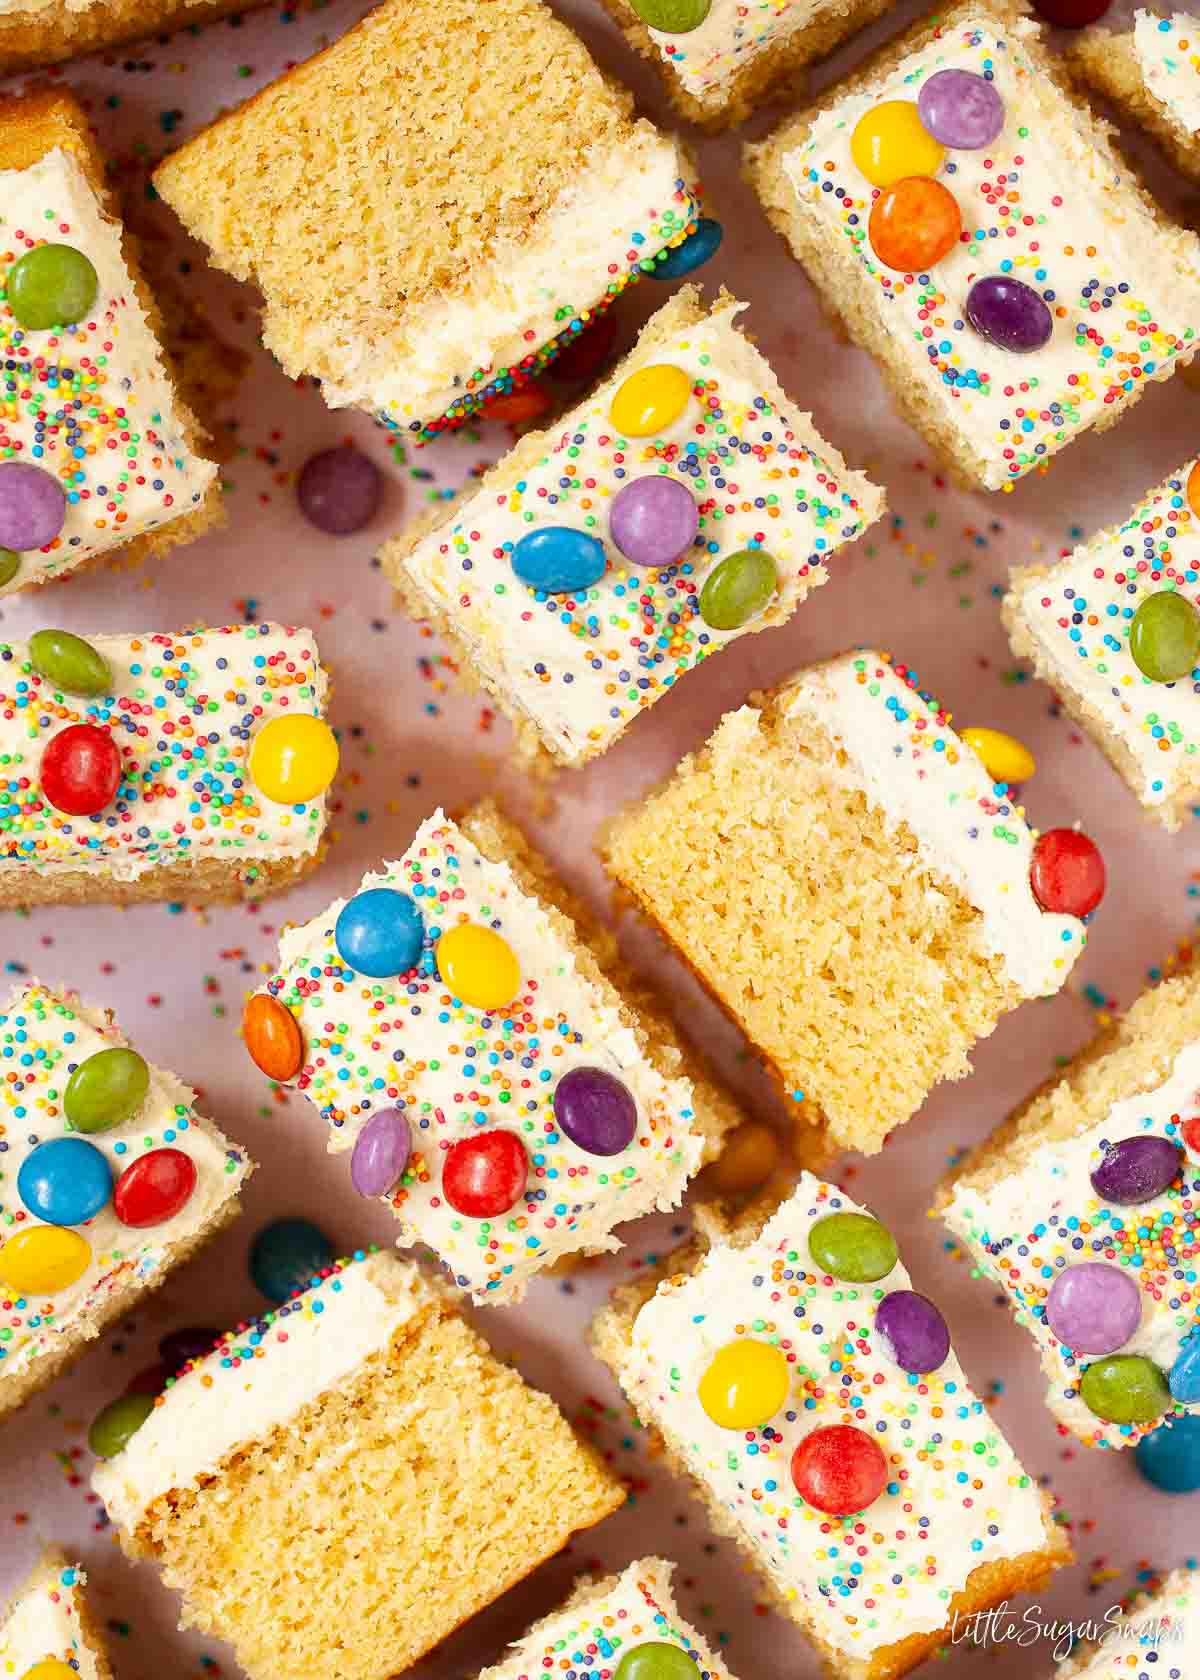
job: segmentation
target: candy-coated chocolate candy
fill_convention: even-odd
[[[0,1284],[23,1295],[33,1297],[54,1294],[76,1282],[86,1272],[91,1260],[90,1244],[77,1232],[54,1226],[43,1225],[18,1232],[0,1247]]]
[[[255,993],[247,1002],[243,1013],[242,1030],[246,1047],[256,1065],[267,1077],[282,1083],[291,1080],[300,1069],[303,1059],[303,1044],[299,1025],[291,1011],[278,1000],[267,993]]]
[[[1047,1296],[1046,1321],[1055,1337],[1072,1352],[1093,1355],[1114,1353],[1131,1339],[1141,1321],[1141,1292],[1134,1278],[1119,1266],[1097,1261],[1070,1265],[1057,1275]]]
[[[868,225],[870,243],[879,261],[891,269],[906,273],[919,273],[929,270],[951,252],[958,243],[962,228],[961,212],[956,198],[941,182],[926,176],[904,177],[883,190],[871,210]]]
[[[449,930],[437,942],[435,956],[438,972],[454,996],[469,1006],[486,1010],[501,1009],[513,1001],[520,987],[520,968],[514,952],[505,939],[494,930],[477,923],[463,923]]]
[[[20,552],[25,552],[46,547],[58,536],[65,522],[67,505],[65,493],[57,478],[35,464],[10,460],[0,462],[0,546]]]
[[[372,978],[389,978],[411,971],[420,956],[423,933],[423,920],[415,902],[407,893],[389,888],[372,888],[358,893],[345,904],[335,922],[334,939],[339,955],[349,968]]]
[[[649,27],[667,33],[688,33],[699,27],[706,19],[711,8],[711,0],[631,0],[635,12]]]
[[[38,1663],[24,1673],[20,1680],[78,1680],[78,1670],[68,1664],[55,1659],[49,1659]]]
[[[721,245],[723,238],[723,228],[720,222],[712,218],[700,218],[693,233],[678,245],[660,254],[649,272],[653,278],[674,280],[689,274],[711,259]]]
[[[1191,1493],[1200,1490],[1200,1415],[1186,1415],[1165,1424],[1144,1437],[1135,1448],[1135,1464],[1146,1480],[1162,1491],[1175,1494]]]
[[[1104,1201],[1121,1205],[1137,1205],[1154,1199],[1163,1194],[1178,1175],[1184,1160],[1183,1151],[1170,1139],[1156,1135],[1138,1134],[1107,1145],[1103,1158],[1090,1174],[1091,1185]]]
[[[607,563],[603,545],[597,538],[569,526],[547,526],[530,532],[518,540],[511,551],[510,560],[515,575],[530,588],[546,594],[573,593],[589,588],[604,575]]]
[[[1200,460],[1193,465],[1190,471],[1186,487],[1186,497],[1190,510],[1196,517],[1200,518]]]
[[[273,803],[292,805],[303,804],[323,794],[333,780],[338,767],[339,749],[332,729],[320,718],[305,713],[273,718],[254,736],[249,758],[249,775],[256,788]]]
[[[906,177],[936,175],[946,155],[943,147],[921,123],[917,105],[913,101],[890,100],[875,106],[860,118],[851,137],[851,153],[856,167],[875,186],[885,188]]]
[[[185,1207],[196,1187],[197,1169],[191,1157],[177,1148],[161,1147],[147,1152],[129,1165],[120,1175],[113,1190],[114,1211],[122,1224],[138,1230],[157,1226],[175,1217]]]
[[[838,1212],[826,1216],[814,1223],[809,1232],[809,1247],[812,1258],[822,1272],[843,1281],[863,1282],[876,1281],[886,1276],[897,1265],[898,1253],[894,1238],[883,1224],[871,1216],[856,1212]]]
[[[1087,836],[1073,829],[1057,828],[1043,832],[1034,844],[1030,870],[1031,888],[1038,903],[1044,911],[1082,917],[1094,911],[1103,898],[1106,884],[1106,870],[1100,850]]]
[[[700,594],[700,614],[705,624],[715,629],[730,630],[741,628],[765,609],[778,589],[778,570],[774,559],[765,549],[747,548],[732,553],[719,562],[705,581]]]
[[[525,1188],[528,1172],[528,1157],[523,1143],[513,1132],[498,1128],[479,1132],[457,1140],[446,1153],[443,1168],[443,1193],[450,1206],[467,1217],[485,1219],[505,1213],[519,1201]]]
[[[1193,1116],[1183,1123],[1180,1130],[1183,1141],[1189,1151],[1200,1158],[1200,1116]]]
[[[1047,22],[1058,27],[1078,29],[1086,27],[1105,15],[1113,0],[1033,0],[1034,8]]]
[[[778,1164],[780,1153],[780,1138],[771,1126],[761,1121],[746,1121],[734,1130],[724,1143],[720,1157],[709,1167],[705,1180],[712,1189],[723,1195],[741,1194],[757,1187],[769,1178]]]
[[[149,1089],[149,1068],[143,1057],[131,1048],[117,1046],[91,1054],[79,1063],[68,1079],[63,1098],[64,1113],[71,1128],[79,1132],[91,1134],[105,1131],[132,1118],[141,1108]]]
[[[30,661],[35,671],[67,694],[98,698],[111,692],[112,684],[111,674],[106,661],[90,643],[67,631],[59,629],[44,629],[33,633],[29,641]]]
[[[691,379],[683,369],[671,364],[650,364],[630,375],[617,390],[611,406],[610,419],[617,432],[626,437],[643,437],[663,432],[675,423],[685,411],[691,398]]]
[[[1200,1331],[1194,1329],[1184,1340],[1169,1374],[1168,1381],[1171,1394],[1176,1401],[1189,1405],[1200,1404]]]
[[[730,1342],[718,1349],[701,1377],[698,1387],[698,1398],[708,1417],[721,1428],[742,1430],[762,1428],[786,1404],[790,1388],[790,1375],[787,1358],[777,1346],[745,1336]]]
[[[111,732],[96,725],[79,723],[68,726],[50,738],[43,754],[40,770],[41,789],[45,798],[55,809],[74,816],[95,815],[104,810],[116,796],[121,782],[122,768],[119,748]]]
[[[963,309],[967,319],[980,336],[997,347],[1014,354],[1029,354],[1043,347],[1053,335],[1053,319],[1049,307],[1035,290],[1024,282],[1009,275],[988,275],[972,284]]]
[[[994,781],[1011,785],[1026,782],[1036,773],[1036,762],[1029,750],[1016,738],[1004,732],[984,727],[973,727],[962,730],[962,738],[979,756],[989,777]]]
[[[154,1396],[146,1394],[125,1394],[107,1406],[95,1417],[88,1434],[88,1446],[97,1458],[106,1459],[114,1457],[123,1450],[152,1413],[155,1406]]]
[[[146,1395],[154,1397],[163,1392],[167,1381],[174,1373],[164,1363],[158,1363],[136,1373],[126,1386],[125,1393],[129,1395]]]
[[[679,559],[691,546],[699,530],[699,508],[692,491],[679,479],[652,473],[627,482],[612,500],[609,516],[610,533],[615,546],[633,564],[646,567],[664,567]]]
[[[694,1660],[678,1645],[664,1641],[651,1641],[637,1645],[624,1652],[615,1668],[613,1680],[699,1680],[700,1671]]]
[[[1086,1368],[1079,1385],[1080,1396],[1091,1412],[1105,1421],[1121,1425],[1150,1423],[1162,1416],[1170,1407],[1172,1402],[1166,1379],[1156,1363],[1141,1355],[1114,1354],[1097,1360]]]
[[[77,1226],[94,1217],[108,1202],[112,1194],[112,1174],[107,1160],[98,1148],[81,1137],[67,1136],[52,1139],[36,1146],[22,1163],[17,1176],[17,1187],[21,1200],[29,1211],[48,1224],[59,1226]]]
[[[1174,590],[1160,590],[1146,597],[1135,612],[1129,630],[1129,651],[1134,663],[1142,674],[1154,682],[1171,683],[1189,676],[1200,660],[1200,614],[1190,601]]]
[[[0,587],[8,584],[16,575],[21,565],[21,556],[13,550],[8,548],[0,548]]]
[[[994,83],[974,72],[959,68],[951,68],[937,72],[921,85],[917,102],[918,114],[925,129],[943,145],[957,149],[978,149],[988,145],[997,138],[1004,124],[1004,102]]]
[[[9,269],[5,283],[6,301],[19,324],[29,331],[42,331],[76,324],[88,314],[97,298],[98,276],[90,259],[75,247],[63,244],[44,244],[26,252]]]
[[[364,1197],[381,1197],[387,1195],[399,1181],[407,1166],[411,1151],[411,1133],[409,1123],[403,1111],[395,1106],[377,1110],[360,1130],[351,1155],[350,1172],[354,1189]]]
[[[532,382],[520,388],[500,394],[488,401],[484,409],[484,417],[515,425],[523,424],[539,418],[548,412],[552,405],[551,398],[538,382]]]
[[[171,1375],[186,1365],[202,1357],[213,1347],[220,1337],[219,1330],[202,1327],[187,1327],[168,1333],[159,1341],[158,1350],[161,1359]]]
[[[793,1453],[791,1464],[792,1479],[797,1491],[808,1504],[829,1515],[844,1516],[865,1510],[875,1502],[886,1487],[888,1478],[887,1460],[880,1446],[872,1436],[852,1425],[842,1424],[817,1428],[802,1440]]]
[[[614,1156],[626,1149],[637,1133],[637,1106],[633,1095],[620,1079],[600,1068],[582,1066],[571,1069],[559,1079],[554,1092],[553,1105],[556,1122],[565,1136],[584,1152],[599,1156]]]
[[[568,341],[547,368],[546,375],[555,381],[567,384],[578,384],[591,380],[611,355],[617,334],[617,320],[610,310],[598,315],[585,327]]]
[[[375,462],[357,448],[343,446],[322,451],[310,457],[302,469],[297,482],[297,501],[303,515],[314,526],[327,534],[338,535],[351,534],[364,528],[376,514],[382,494],[383,478]]]
[[[886,1295],[876,1308],[875,1325],[876,1333],[889,1355],[900,1368],[910,1373],[925,1374],[939,1369],[950,1354],[950,1335],[944,1317],[934,1303],[915,1291],[897,1290]]]
[[[325,1234],[312,1222],[298,1217],[287,1217],[270,1222],[259,1231],[252,1245],[249,1258],[249,1269],[252,1280],[261,1293],[277,1304],[282,1303],[330,1266],[334,1258],[334,1249]]]

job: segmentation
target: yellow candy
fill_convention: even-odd
[[[614,397],[610,412],[611,423],[625,437],[644,437],[659,433],[673,424],[685,410],[691,395],[691,379],[684,370],[672,364],[654,364],[640,369],[625,380]]]
[[[78,1671],[69,1665],[57,1660],[51,1659],[38,1663],[26,1671],[21,1680],[79,1680]]]
[[[0,1284],[25,1296],[50,1295],[70,1286],[82,1276],[91,1261],[91,1246],[78,1233],[63,1227],[45,1225],[27,1229],[10,1238],[0,1250]]]
[[[516,996],[520,983],[520,968],[514,953],[506,941],[492,929],[469,922],[451,929],[440,938],[435,949],[438,971],[455,997],[473,1007],[489,1010],[504,1008]]]
[[[272,719],[254,736],[249,759],[249,774],[258,791],[274,803],[292,805],[304,803],[322,794],[332,782],[338,766],[339,750],[332,730],[322,719],[309,715],[297,714]]]
[[[968,728],[961,732],[963,740],[977,753],[992,781],[1013,784],[1024,783],[1034,775],[1036,768],[1035,758],[1022,743],[1006,733],[988,728]]]
[[[780,1147],[776,1133],[770,1126],[760,1121],[747,1121],[736,1129],[725,1144],[721,1157],[710,1168],[707,1175],[708,1184],[721,1194],[730,1195],[748,1191],[763,1183],[773,1172],[778,1162]]]
[[[905,178],[935,175],[943,162],[946,150],[924,127],[920,120],[917,105],[912,101],[892,100],[876,106],[860,117],[851,137],[851,153],[857,168],[875,186],[886,188]]]
[[[761,1427],[784,1406],[790,1390],[790,1375],[786,1357],[777,1347],[751,1338],[744,1338],[727,1344],[717,1351],[699,1383],[698,1397],[703,1408],[712,1421],[722,1428],[743,1430]]]

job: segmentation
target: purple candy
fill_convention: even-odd
[[[577,1067],[564,1074],[555,1088],[553,1104],[556,1121],[564,1135],[580,1149],[590,1154],[611,1156],[621,1153],[635,1137],[637,1126],[637,1107],[632,1094],[622,1082],[602,1069],[591,1067]]]
[[[992,275],[981,278],[971,287],[966,300],[965,313],[970,324],[982,338],[1002,349],[1019,354],[1028,354],[1040,348],[1051,338],[1053,321],[1049,308],[1036,291],[1025,283],[1009,276]]]
[[[159,1345],[160,1358],[170,1373],[174,1373],[191,1361],[199,1359],[213,1348],[220,1337],[220,1331],[204,1327],[188,1327],[168,1334],[161,1339]]]
[[[65,493],[57,479],[37,465],[13,461],[0,462],[0,547],[22,552],[44,548],[58,536],[65,522],[67,505]]]
[[[947,69],[936,73],[926,81],[920,90],[917,103],[920,122],[933,137],[946,146],[959,149],[980,149],[995,140],[1003,127],[1005,115],[1004,102],[995,85],[976,73],[962,69]]]
[[[923,1295],[909,1289],[890,1292],[880,1303],[875,1314],[875,1331],[896,1365],[909,1372],[923,1374],[936,1370],[946,1361],[950,1351],[949,1330],[939,1309]]]
[[[1090,1175],[1093,1188],[1104,1201],[1121,1205],[1136,1205],[1153,1199],[1164,1193],[1179,1172],[1184,1154],[1178,1145],[1161,1136],[1137,1135],[1108,1145],[1102,1160]]]
[[[1137,1283],[1124,1269],[1104,1262],[1085,1262],[1068,1267],[1056,1277],[1047,1297],[1046,1320],[1056,1338],[1073,1352],[1094,1355],[1111,1354],[1126,1344],[1141,1322],[1141,1295]]]
[[[394,1106],[375,1112],[360,1131],[352,1152],[350,1170],[353,1186],[361,1196],[373,1198],[385,1195],[395,1186],[406,1168],[411,1151],[411,1136],[408,1122],[403,1112]]]
[[[350,534],[363,528],[375,515],[382,493],[382,477],[374,461],[353,447],[340,447],[316,453],[304,464],[297,486],[297,499],[302,513],[318,529],[333,535]]]
[[[613,500],[609,514],[611,539],[623,555],[636,566],[661,567],[676,561],[691,545],[699,528],[699,511],[693,492],[678,479],[660,475],[650,475],[633,480],[622,488]]]

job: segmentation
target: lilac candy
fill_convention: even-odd
[[[1136,1135],[1107,1146],[1102,1160],[1090,1175],[1092,1187],[1104,1201],[1120,1205],[1137,1205],[1154,1199],[1164,1193],[1179,1173],[1183,1158],[1183,1151],[1169,1139],[1154,1135]]]
[[[555,1089],[553,1103],[556,1122],[565,1136],[579,1148],[589,1154],[611,1156],[621,1153],[635,1137],[637,1126],[637,1107],[632,1094],[620,1080],[603,1070],[595,1067],[575,1067],[562,1076]]]
[[[1036,351],[1049,342],[1053,329],[1053,321],[1049,308],[1036,291],[1022,281],[1006,275],[989,275],[976,281],[967,295],[965,313],[970,324],[981,337],[1000,348],[1013,353],[1026,354]]]
[[[676,561],[691,545],[699,528],[699,510],[691,490],[678,479],[662,475],[649,475],[633,480],[621,489],[612,502],[610,513],[610,531],[613,542],[623,555],[636,566],[661,567]]]
[[[375,1112],[360,1131],[352,1152],[350,1170],[353,1186],[360,1195],[371,1198],[384,1196],[397,1184],[407,1165],[411,1151],[411,1136],[408,1122],[402,1111],[393,1106]]]
[[[1056,1278],[1046,1300],[1046,1320],[1055,1337],[1073,1352],[1094,1355],[1110,1354],[1125,1346],[1141,1322],[1141,1293],[1132,1276],[1117,1266],[1103,1262],[1086,1262],[1066,1267]]]
[[[976,73],[962,69],[946,69],[936,73],[921,87],[917,103],[920,122],[933,137],[946,146],[959,149],[980,149],[994,141],[1003,127],[1005,115],[1004,102],[994,84]]]
[[[65,522],[67,505],[65,493],[57,479],[40,467],[29,463],[7,461],[0,463],[0,547],[22,552],[44,548],[58,536]]]
[[[949,1330],[939,1309],[923,1295],[911,1290],[898,1290],[887,1294],[876,1309],[875,1330],[886,1350],[901,1369],[918,1374],[926,1374],[939,1368],[949,1356],[950,1348]]]
[[[297,499],[302,513],[318,529],[333,535],[351,534],[363,528],[375,514],[382,494],[382,477],[374,462],[359,450],[346,446],[323,451],[311,456],[302,469],[297,486]]]

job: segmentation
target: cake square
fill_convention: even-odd
[[[60,1667],[79,1676],[79,1680],[112,1680],[112,1672],[100,1633],[89,1612],[84,1593],[87,1576],[78,1565],[72,1565],[57,1547],[46,1547],[31,1574],[18,1589],[0,1623],[0,1675],[20,1678],[34,1675],[34,1680],[51,1680]]]
[[[0,74],[4,75],[83,56],[100,49],[199,24],[228,13],[248,11],[258,0],[19,0],[0,17]]]
[[[704,749],[682,761],[671,779],[613,821],[601,843],[607,870],[748,1036],[793,1101],[813,1105],[833,1145],[875,1153],[894,1127],[912,1116],[937,1081],[966,1075],[970,1048],[1024,998],[1052,995],[1063,985],[1086,940],[1081,914],[1061,913],[1062,891],[1043,882],[1044,905],[1030,883],[1063,850],[1074,854],[1095,896],[1077,901],[1091,910],[1103,886],[1103,865],[1091,841],[1059,829],[1038,839],[1018,805],[910,669],[882,654],[863,650],[812,667],[726,716]]]
[[[1190,1680],[1200,1662],[1200,1585],[1193,1565],[1184,1566],[1174,1571],[1150,1590],[1136,1595],[1132,1603],[1118,1615],[1108,1612],[1098,1638],[1063,1661],[1056,1671],[1056,1680]]]
[[[25,642],[0,642],[0,796],[0,907],[181,899],[189,903],[230,902],[283,890],[310,872],[320,860],[326,823],[326,790],[337,766],[337,743],[324,718],[328,681],[311,631],[265,622],[213,629],[77,637],[62,630],[38,630]]]
[[[98,1465],[92,1481],[129,1555],[153,1559],[167,1584],[183,1595],[183,1623],[230,1642],[249,1680],[389,1680],[625,1500],[623,1490],[592,1449],[577,1438],[549,1398],[525,1385],[415,1267],[386,1254],[361,1254],[337,1264],[281,1308],[233,1332],[170,1384],[145,1422],[114,1457]]]
[[[680,143],[634,117],[629,93],[602,76],[578,38],[538,0],[385,0],[341,39],[205,129],[159,165],[154,184],[221,269],[256,284],[264,296],[263,339],[290,376],[318,378],[330,407],[361,406],[389,427],[426,435],[464,422],[490,399],[527,383],[630,283],[659,265],[696,230],[700,192]],[[671,275],[704,256],[696,249],[672,258]]]
[[[1146,494],[1123,523],[1101,531],[1053,565],[1015,568],[1002,610],[1015,654],[1032,662],[1037,674],[1053,688],[1073,718],[1101,749],[1148,814],[1171,832],[1183,826],[1200,797],[1200,616],[1200,463],[1192,460]]]
[[[695,288],[686,288],[650,320],[636,346],[612,376],[552,429],[528,435],[481,482],[473,495],[437,512],[434,525],[405,533],[384,549],[381,559],[408,612],[433,624],[458,652],[460,664],[489,692],[514,723],[523,754],[552,766],[578,766],[607,749],[632,721],[698,665],[741,635],[784,623],[812,589],[825,582],[834,552],[863,533],[884,509],[884,494],[845,463],[783,392],[767,362],[734,324],[744,306],[724,294],[707,310]]]
[[[1090,87],[1112,102],[1122,117],[1148,130],[1162,146],[1172,163],[1189,179],[1200,183],[1200,33],[1195,16],[1180,12],[1167,14],[1140,8],[1134,13],[1132,29],[1117,31],[1101,28],[1087,30],[1068,48],[1067,67]]]
[[[14,990],[0,1015],[0,1148],[0,1293],[4,1312],[0,1351],[0,1416],[15,1409],[67,1368],[113,1322],[127,1315],[176,1268],[240,1213],[239,1193],[253,1163],[196,1110],[196,1095],[171,1071],[149,1064],[121,1033],[110,1012],[84,1005],[75,996],[31,981]]]
[[[982,1276],[1007,1295],[1018,1322],[1034,1337],[1047,1379],[1047,1402],[1060,1427],[1090,1446],[1125,1448],[1159,1425],[1200,1409],[1200,1303],[1193,1277],[1200,1241],[1200,971],[1194,968],[1143,993],[1123,1020],[1098,1036],[1059,1076],[1047,1082],[950,1176],[940,1191],[937,1208]]]
[[[591,1327],[592,1346],[615,1374],[640,1420],[660,1437],[672,1468],[690,1478],[716,1529],[738,1543],[783,1613],[804,1627],[838,1680],[894,1680],[939,1647],[953,1621],[1042,1584],[1071,1554],[1042,1494],[966,1380],[936,1305],[914,1292],[889,1231],[836,1187],[803,1172],[790,1198],[776,1207],[752,1206],[731,1224],[702,1207],[695,1239],[637,1282],[619,1289]]]
[[[747,155],[749,174],[769,216],[803,264],[825,305],[875,359],[898,407],[953,475],[970,488],[1007,489],[1089,428],[1113,424],[1145,389],[1191,359],[1199,342],[1200,246],[1194,233],[1171,222],[1116,151],[1108,128],[1075,94],[1021,3],[968,0],[919,24]]]
[[[564,889],[523,836],[492,804],[482,804],[454,823],[439,811],[424,822],[401,859],[366,877],[358,893],[281,936],[278,969],[247,1002],[242,1034],[261,1071],[294,1083],[327,1123],[330,1153],[350,1152],[349,1173],[360,1194],[382,1197],[400,1223],[399,1244],[427,1244],[461,1288],[483,1303],[519,1299],[531,1277],[565,1254],[616,1250],[614,1224],[678,1204],[691,1177],[742,1118],[696,1052],[685,1049],[660,1004],[635,983],[617,956],[615,942]],[[274,1059],[277,1045],[288,1045],[288,1061]]]
[[[204,456],[208,441],[176,390],[173,370],[162,347],[162,322],[105,184],[105,167],[79,103],[66,91],[46,90],[0,99],[0,356],[4,370],[0,403],[0,596],[62,576],[107,553],[151,558],[201,534],[222,520],[217,465]]]

